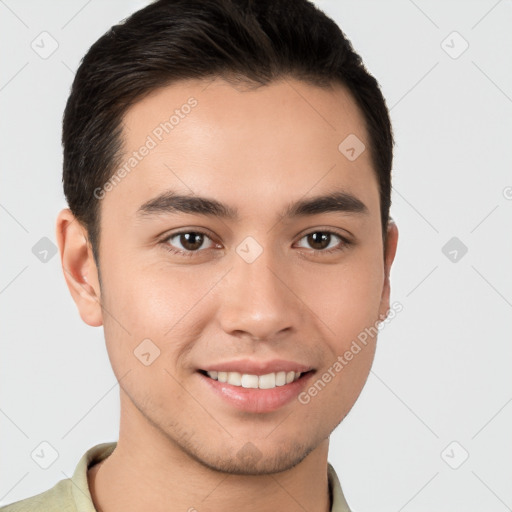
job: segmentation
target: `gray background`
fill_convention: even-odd
[[[368,1],[320,0],[316,3],[337,21],[381,84],[390,108],[396,139],[392,214],[400,230],[399,247],[392,273],[392,299],[405,307],[381,332],[373,370],[356,406],[331,438],[330,462],[335,466],[352,511],[477,511],[499,512],[512,509],[512,360],[511,327],[512,297],[512,141],[512,6],[510,1]],[[61,188],[61,116],[77,64],[90,45],[113,24],[146,4],[142,1],[28,1],[0,0],[0,141],[1,173],[0,202],[0,328],[0,505],[44,491],[72,473],[81,455],[96,443],[117,440],[119,416],[118,387],[105,350],[102,330],[82,323],[64,281],[58,256],[44,253],[46,238],[55,243],[55,215],[65,204]],[[59,453],[57,459],[45,470],[30,455],[46,441]],[[53,39],[59,47],[44,59],[39,53],[52,50]]]

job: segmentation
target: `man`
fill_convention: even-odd
[[[393,139],[387,109],[377,84],[334,22],[306,0],[160,0],[141,10],[100,38],[87,53],[76,75],[63,121],[64,189],[69,206],[57,216],[57,235],[64,275],[82,320],[93,327],[103,325],[109,357],[120,386],[121,416],[119,442],[93,446],[81,459],[72,478],[63,480],[44,493],[4,507],[3,511],[139,512],[274,510],[324,512],[349,510],[333,467],[328,464],[329,436],[351,409],[367,379],[375,351],[377,327],[390,311],[390,273],[399,234],[389,215]]]

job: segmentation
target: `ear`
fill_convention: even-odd
[[[398,229],[393,219],[390,217],[388,224],[386,246],[384,252],[384,262],[385,276],[380,305],[379,310],[379,314],[380,320],[386,319],[390,306],[390,274],[391,266],[394,260],[396,252],[398,240]]]
[[[97,269],[90,244],[87,237],[87,231],[74,216],[67,207],[58,214],[56,226],[56,238],[58,243],[64,276],[72,297],[78,308],[80,316],[85,323],[91,326],[99,326],[103,325],[100,289]]]

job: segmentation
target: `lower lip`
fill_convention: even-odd
[[[227,383],[222,383],[207,376],[199,372],[197,373],[205,384],[227,402],[236,408],[247,412],[260,413],[272,412],[280,408],[294,400],[304,388],[314,372],[310,371],[305,374],[300,378],[292,383],[270,389],[246,388],[231,385]]]

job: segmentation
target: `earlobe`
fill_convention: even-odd
[[[58,214],[56,225],[56,238],[58,243],[64,277],[73,299],[76,304],[83,321],[91,326],[99,326],[103,324],[99,281],[97,268],[87,236],[87,231],[74,216],[67,207]]]
[[[379,310],[379,317],[381,321],[387,316],[390,306],[390,270],[396,254],[398,239],[398,228],[394,221],[390,218],[388,225],[385,251],[384,252],[384,283],[381,298],[381,302]]]

